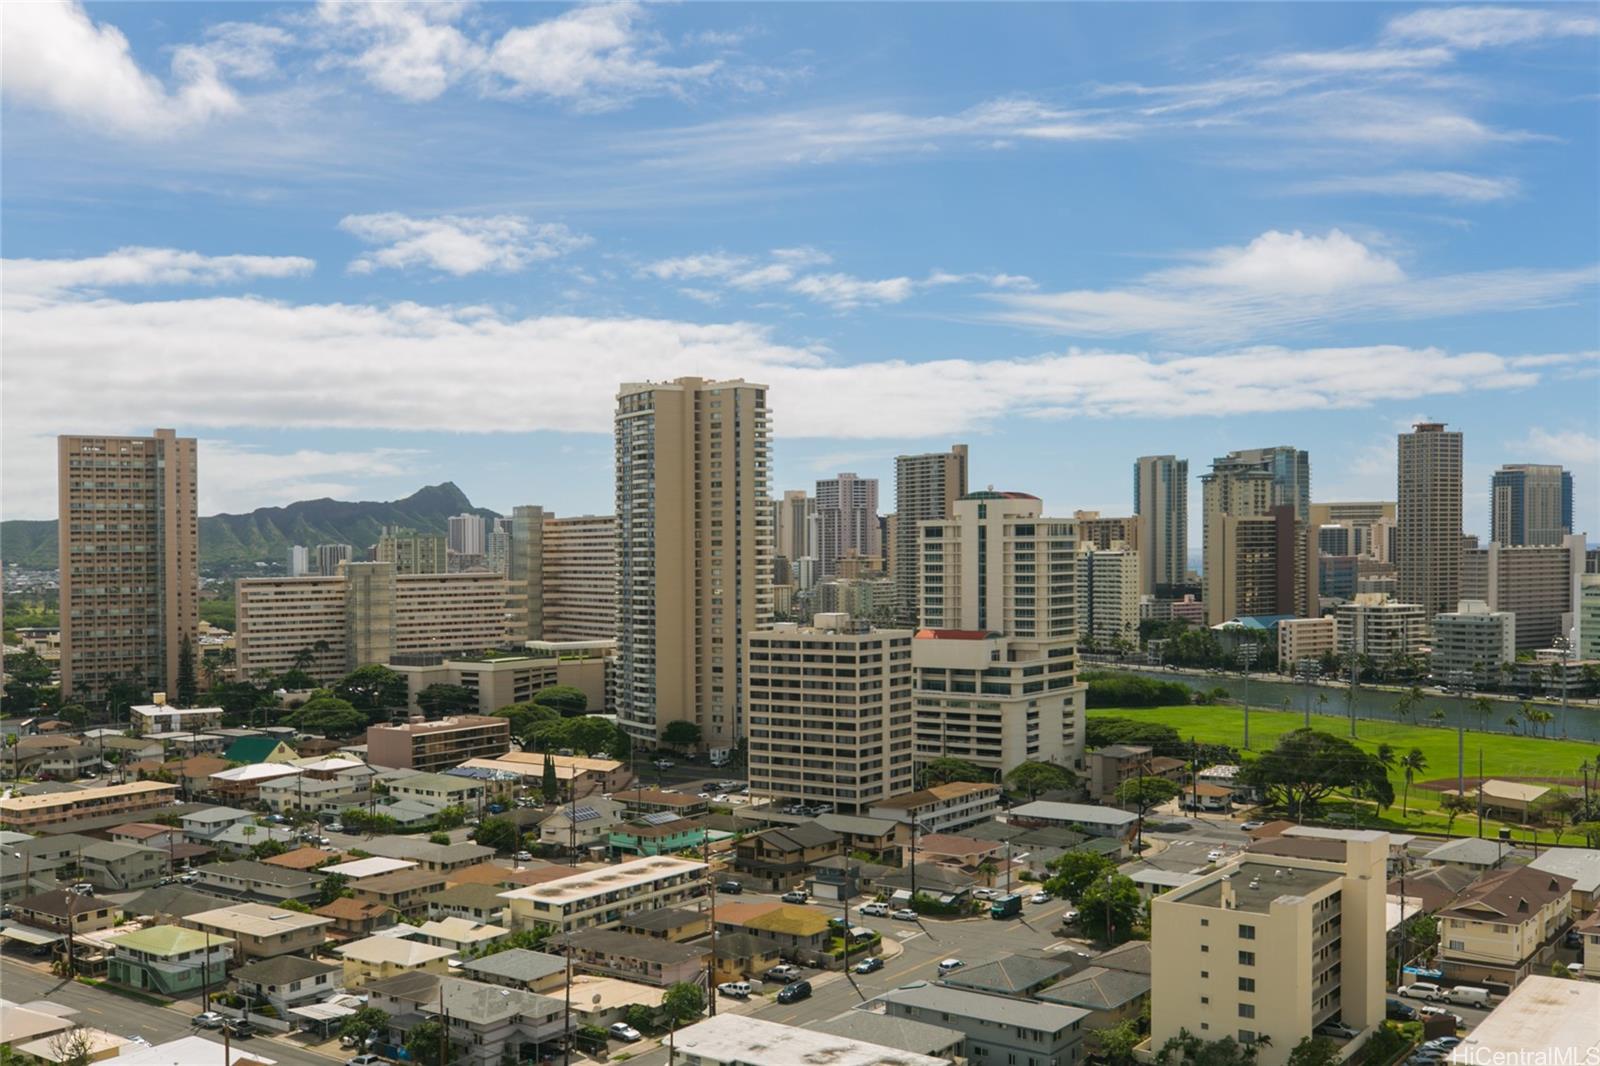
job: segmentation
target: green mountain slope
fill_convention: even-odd
[[[283,564],[289,547],[296,544],[348,543],[361,549],[376,542],[381,526],[399,525],[430,533],[446,533],[449,516],[471,512],[490,519],[496,512],[475,507],[455,484],[448,482],[423,488],[404,499],[386,502],[358,502],[321,499],[297,502],[283,507],[261,508],[246,514],[221,514],[199,519],[201,567],[245,565],[261,562]],[[45,520],[15,520],[0,522],[0,556],[5,563],[39,567],[55,567],[57,554],[57,522]]]

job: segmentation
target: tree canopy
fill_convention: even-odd
[[[1052,895],[1076,901],[1090,883],[1097,880],[1103,880],[1106,874],[1114,872],[1116,868],[1115,862],[1106,856],[1086,851],[1069,851],[1048,863],[1047,868],[1052,875],[1045,881],[1045,887]]]
[[[1116,800],[1120,804],[1137,808],[1141,816],[1152,808],[1170,801],[1182,791],[1179,785],[1165,778],[1149,776],[1143,776],[1127,779],[1116,788]]]
[[[700,1015],[705,1008],[705,995],[700,985],[692,982],[679,982],[669,987],[663,997],[661,1009],[671,1025],[675,1027]]]
[[[536,723],[524,735],[524,742],[539,751],[568,748],[580,754],[591,755],[603,751],[618,759],[626,758],[630,750],[630,742],[625,732],[609,721],[598,716],[581,716],[573,718],[559,718]]]
[[[418,691],[416,702],[420,710],[429,718],[436,718],[452,712],[463,711],[477,712],[478,700],[476,693],[464,686],[452,684],[431,684]]]
[[[1085,743],[1088,748],[1100,748],[1118,744],[1151,746],[1155,755],[1176,757],[1185,746],[1176,728],[1166,724],[1115,717],[1096,716],[1088,719],[1085,728]]]
[[[1143,900],[1135,883],[1125,875],[1111,874],[1095,878],[1086,885],[1076,900],[1081,925],[1087,932],[1113,946],[1132,939],[1143,907]]]
[[[288,720],[296,729],[333,736],[348,736],[364,730],[368,722],[367,715],[354,707],[347,700],[328,694],[326,690],[318,690],[323,694],[314,696],[289,716]]]
[[[1076,782],[1076,775],[1069,769],[1050,763],[1034,761],[1024,761],[1005,773],[1005,781],[1012,787],[1023,792],[1032,800],[1041,793],[1054,790],[1072,788]]]
[[[474,839],[477,844],[494,848],[497,852],[514,851],[518,845],[519,837],[517,827],[510,819],[499,816],[492,816],[483,820],[474,832]]]
[[[510,722],[511,733],[522,738],[538,723],[560,719],[560,713],[553,708],[528,702],[508,705],[492,712],[493,716],[507,718]]]
[[[699,744],[702,734],[701,728],[697,723],[680,719],[668,723],[662,734],[662,740],[666,745],[680,749],[693,748]]]
[[[405,677],[388,667],[378,664],[370,664],[358,668],[335,684],[334,693],[360,710],[372,712],[407,706],[409,691]]]
[[[1361,791],[1383,806],[1392,805],[1394,797],[1393,786],[1381,761],[1346,739],[1313,730],[1299,729],[1280,737],[1274,748],[1244,765],[1240,775],[1242,781],[1261,790],[1272,804],[1284,808],[1292,816],[1301,816],[1314,811],[1320,802],[1338,789]]]
[[[967,761],[951,757],[940,757],[932,760],[925,765],[922,772],[922,787],[931,787],[952,782],[988,782],[993,780],[993,773]]]
[[[533,695],[530,702],[557,710],[563,717],[572,717],[586,713],[588,706],[588,698],[581,689],[568,685],[554,685],[543,688]]]

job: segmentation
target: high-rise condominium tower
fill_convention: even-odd
[[[732,747],[743,732],[742,640],[747,631],[771,621],[773,534],[769,501],[770,432],[765,386],[738,380],[714,382],[685,377],[669,383],[624,384],[619,391],[615,421],[618,606],[616,709],[619,723],[637,741],[653,746],[675,720],[698,724],[707,747]]]
[[[339,566],[352,560],[353,547],[347,544],[321,544],[315,548],[315,573],[324,576],[336,576],[339,571]]]
[[[561,641],[604,640],[614,639],[616,631],[617,542],[615,517],[586,515],[561,518],[546,514],[543,532],[543,640]]]
[[[838,560],[850,553],[878,558],[882,553],[878,515],[878,479],[862,478],[853,473],[841,473],[836,478],[820,480],[816,483],[816,509],[818,518],[819,536],[815,551],[823,578],[836,577]]]
[[[1238,450],[1212,462],[1213,473],[1250,470],[1270,474],[1269,506],[1291,506],[1296,521],[1305,522],[1310,518],[1310,484],[1309,453],[1290,446],[1277,446],[1265,448]]]
[[[486,555],[486,522],[480,515],[466,513],[448,518],[448,551],[459,555],[480,556]]]
[[[899,617],[907,623],[915,623],[919,616],[919,534],[922,521],[949,519],[954,501],[967,494],[968,484],[968,447],[963,444],[954,444],[948,452],[897,456],[896,461],[896,509],[894,526],[893,571]]]
[[[447,539],[445,535],[419,533],[412,529],[400,527],[383,527],[375,551],[376,561],[394,563],[398,574],[443,573],[447,571]]]
[[[799,559],[813,554],[812,536],[815,519],[815,501],[802,490],[786,490],[777,505],[776,552],[792,563]]]
[[[1155,595],[1160,589],[1177,587],[1184,583],[1187,566],[1187,529],[1188,461],[1166,455],[1142,457],[1136,460],[1134,472],[1134,510],[1138,520],[1138,549],[1140,553],[1140,594]]]
[[[61,648],[60,670],[63,699],[98,700],[112,682],[127,681],[142,689],[175,692],[183,637],[194,638],[198,625],[197,440],[178,437],[173,429],[159,429],[150,437],[62,436],[58,438],[59,541]]]
[[[1513,464],[1503,466],[1492,475],[1490,501],[1490,540],[1505,546],[1542,546],[1559,545],[1572,530],[1573,514],[1572,475],[1557,465]]]
[[[1260,453],[1236,453],[1214,460],[1210,472],[1202,476],[1204,601],[1208,625],[1216,625],[1241,616],[1304,614],[1309,606],[1305,601],[1306,549],[1303,522],[1297,520],[1295,508],[1273,463],[1260,456],[1278,449],[1267,449]]]
[[[533,504],[513,507],[512,524],[507,570],[511,600],[514,606],[513,630],[521,640],[544,640],[544,573],[543,569],[545,510]]]
[[[1425,617],[1455,610],[1459,599],[1462,555],[1462,484],[1463,434],[1446,431],[1444,423],[1418,423],[1411,432],[1398,435],[1397,556],[1399,600],[1423,606]]]

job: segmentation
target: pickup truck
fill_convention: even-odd
[[[781,964],[767,970],[763,975],[763,981],[789,983],[797,980],[802,976],[802,972],[798,967],[788,964]]]

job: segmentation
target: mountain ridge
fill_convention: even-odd
[[[261,562],[282,564],[291,545],[313,546],[325,543],[348,543],[360,549],[375,543],[383,525],[405,526],[424,533],[447,533],[449,517],[469,512],[491,520],[499,515],[492,510],[475,507],[458,486],[449,481],[423,487],[408,496],[393,501],[343,501],[325,497],[240,513],[223,513],[199,518],[200,566],[205,567],[246,566]],[[56,520],[23,520],[0,521],[0,558],[7,566],[56,567],[58,550]]]

